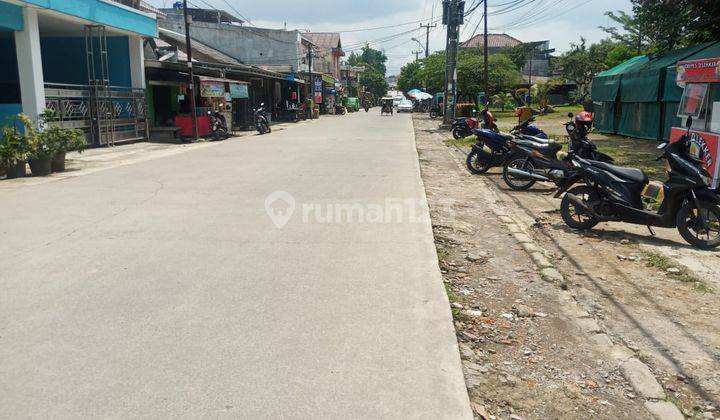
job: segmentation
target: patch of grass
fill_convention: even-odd
[[[476,137],[474,136],[463,137],[465,138],[456,139],[452,138],[452,137],[446,140],[445,139],[445,144],[449,146],[472,146],[476,141]]]
[[[444,248],[440,246],[436,245],[436,250],[439,264],[440,263],[441,263],[446,259],[449,257],[449,252]]]
[[[644,251],[643,254],[647,262],[647,267],[654,267],[667,273],[669,277],[677,281],[685,283],[693,283],[694,289],[704,293],[711,293],[713,290],[698,278],[689,273],[685,268],[676,264],[668,257],[659,253],[651,251]],[[676,273],[670,273],[666,271],[670,268],[676,268],[680,271]]]
[[[467,321],[469,318],[461,309],[451,306],[451,312],[454,320],[459,321]],[[445,289],[448,299],[450,303],[456,302],[461,303],[462,300],[461,297],[454,293],[447,283],[445,285]]]
[[[656,149],[657,143],[651,140],[628,138],[612,135],[594,135],[593,138],[600,151],[609,155],[615,159],[615,164],[621,166],[634,167],[643,170],[651,180],[662,180],[666,178],[663,161],[657,162],[655,160],[659,153]]]

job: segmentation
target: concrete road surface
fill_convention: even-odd
[[[437,262],[409,115],[381,117],[377,107],[371,111],[324,118],[267,135],[246,137],[183,153],[44,184],[0,191],[0,418],[407,418],[447,419],[471,418],[451,318]]]

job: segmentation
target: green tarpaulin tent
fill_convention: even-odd
[[[620,86],[620,114],[617,129],[617,133],[625,136],[659,140],[662,136],[663,117],[664,111],[661,100],[661,95],[666,78],[667,67],[676,63],[712,45],[712,43],[705,43],[672,51],[660,56],[651,58],[648,62],[638,68],[623,74]]]
[[[617,131],[617,122],[616,113],[618,96],[622,74],[633,69],[641,66],[650,60],[645,56],[636,56],[612,68],[600,73],[594,77],[591,90],[591,95],[594,105],[595,120],[594,122],[596,130],[600,132],[613,133]]]
[[[668,76],[668,68],[675,65],[679,61],[691,58],[713,46],[717,47],[720,43],[705,43],[669,52],[661,56],[651,57],[637,56],[595,76],[592,85],[591,94],[595,110],[595,127],[597,131],[607,133],[617,133],[625,136],[652,139],[666,138],[669,133],[668,124],[675,124],[677,118],[674,117],[681,92],[668,86],[666,82],[670,77],[674,84],[674,73]],[[667,90],[671,91],[666,102],[664,99]]]

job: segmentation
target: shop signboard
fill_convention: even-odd
[[[236,83],[230,83],[230,94],[231,98],[236,99],[245,99],[249,98],[248,84],[244,84]]]
[[[314,92],[322,92],[322,79],[318,77],[315,77],[314,80],[313,84],[314,88]]]
[[[720,183],[720,161],[718,158],[718,152],[720,148],[720,135],[701,131],[690,130],[690,143],[691,141],[690,153],[697,157],[712,176],[713,180],[711,188],[716,189]],[[675,142],[686,133],[686,129],[677,127],[672,127],[670,135],[670,142]]]
[[[677,71],[676,82],[681,86],[685,83],[720,83],[720,58],[711,58],[709,59],[702,59],[698,60],[682,61],[677,64]]]
[[[201,81],[201,96],[206,97],[220,97],[220,98],[224,97],[225,89],[224,82],[216,81]]]
[[[314,103],[317,104],[321,104],[322,102],[322,92],[314,92]]]

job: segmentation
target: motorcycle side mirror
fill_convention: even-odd
[[[567,116],[569,117],[567,118],[571,118],[575,115],[571,112],[568,112]]]
[[[667,142],[664,142],[660,143],[657,147],[658,150],[662,150],[666,148],[668,144]]]
[[[686,128],[690,128],[692,126],[693,120],[692,116],[688,116],[685,126]]]

